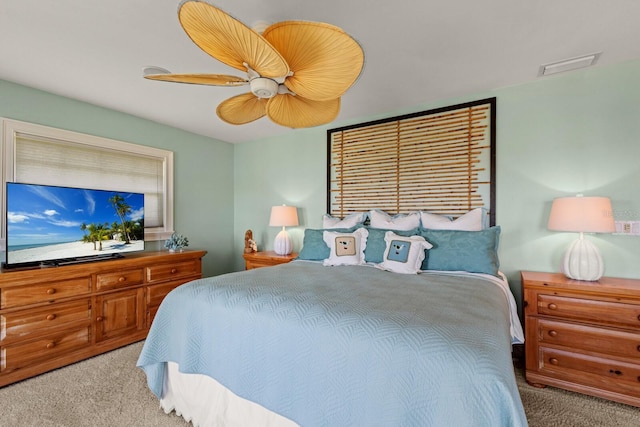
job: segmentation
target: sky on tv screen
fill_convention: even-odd
[[[120,195],[132,210],[125,219],[134,222],[143,219],[144,194],[109,191],[11,183],[7,187],[7,226],[8,248],[30,245],[44,245],[82,240],[86,232],[82,228],[82,224],[112,224],[120,220],[109,199],[115,195]]]

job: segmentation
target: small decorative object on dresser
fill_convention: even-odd
[[[244,253],[249,253],[256,252],[257,250],[257,245],[255,241],[253,238],[252,230],[248,229],[245,233],[245,238]]]
[[[243,257],[245,260],[245,269],[248,270],[263,267],[267,267],[287,263],[297,258],[298,254],[296,253],[292,253],[285,255],[280,255],[273,251],[262,251],[260,252],[244,253]]]
[[[526,379],[531,384],[538,387],[549,385],[640,407],[640,280],[604,277],[597,281],[582,281],[569,279],[562,274],[531,272],[522,272],[525,322]]]
[[[165,248],[169,249],[169,252],[177,252],[175,251],[181,252],[184,248],[189,246],[188,238],[180,234],[174,232],[170,237],[170,238],[165,241],[164,246]]]

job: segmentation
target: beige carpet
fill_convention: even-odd
[[[143,372],[134,366],[143,343],[137,343],[85,361],[0,389],[0,427],[86,427],[96,427],[133,426],[138,427],[191,426],[173,413],[166,415],[159,407],[158,402],[146,386],[146,380]],[[553,388],[539,389],[526,385],[522,373],[518,370],[517,378],[522,398],[531,427],[633,427],[640,426],[640,409]]]

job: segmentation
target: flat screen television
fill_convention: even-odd
[[[6,259],[4,266],[8,268],[26,266],[51,266],[121,257],[126,253],[144,251],[144,195],[140,193],[17,183],[6,183]]]

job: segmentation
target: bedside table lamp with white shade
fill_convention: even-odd
[[[548,224],[548,229],[556,231],[579,232],[579,238],[570,245],[565,254],[562,261],[562,271],[568,278],[587,281],[596,281],[602,277],[604,270],[602,258],[598,249],[594,244],[584,238],[584,233],[615,233],[615,226],[610,199],[606,197],[589,197],[577,196],[575,197],[563,197],[554,199],[551,209]]]
[[[282,230],[279,232],[274,241],[274,251],[280,255],[286,255],[292,253],[292,247],[291,240],[285,228],[287,226],[297,226],[298,224],[297,207],[283,205],[281,206],[272,206],[269,224],[271,226],[281,226]]]

